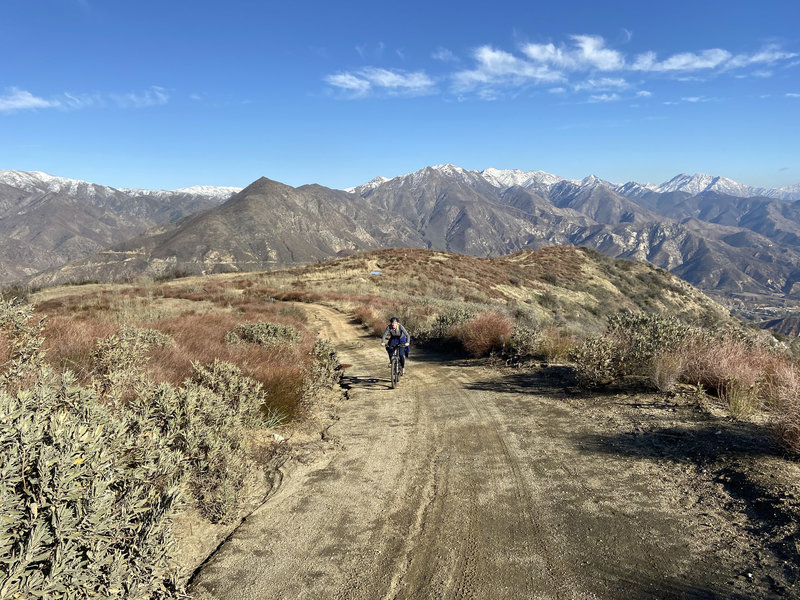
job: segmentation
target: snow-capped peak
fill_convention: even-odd
[[[73,187],[80,184],[87,185],[92,185],[89,182],[54,176],[44,172],[38,171],[27,172],[23,171],[0,170],[0,182],[24,190],[56,190],[62,187]]]
[[[538,186],[543,186],[548,188],[557,183],[564,180],[564,178],[542,171],[524,171],[516,169],[504,170],[493,168],[488,168],[481,171],[481,175],[490,183],[496,187],[507,188],[514,186],[518,186],[528,188]]]
[[[464,169],[460,167],[447,163],[449,164],[441,164],[430,167],[432,169],[440,172],[446,175],[462,175],[468,172]]]
[[[714,191],[733,196],[745,197],[758,195],[763,190],[739,183],[725,177],[694,173],[694,175],[680,174],[657,187],[656,191],[663,193],[679,191],[695,195],[708,191]]]
[[[641,197],[649,192],[656,191],[658,186],[655,184],[649,182],[643,185],[633,181],[628,182],[617,186],[612,189],[619,194],[628,197]]]
[[[27,192],[46,193],[66,193],[74,195],[79,194],[94,198],[107,198],[118,192],[131,195],[168,196],[174,194],[191,194],[221,200],[226,199],[242,189],[237,187],[195,186],[170,191],[162,190],[152,190],[129,188],[115,188],[85,181],[55,176],[39,171],[28,172],[24,171],[0,170],[0,182]]]
[[[371,180],[366,183],[356,186],[344,189],[344,191],[351,193],[355,193],[357,191],[360,193],[377,188],[379,186],[389,180],[389,178],[382,176],[377,176]]]
[[[131,188],[119,188],[119,191],[129,195],[165,198],[178,194],[185,194],[199,196],[215,200],[222,201],[226,200],[235,194],[242,190],[242,188],[230,186],[210,186],[198,185],[189,187],[172,190],[155,190]]]
[[[66,193],[74,195],[81,194],[91,197],[107,197],[113,193],[113,189],[86,181],[54,176],[44,172],[38,171],[27,172],[23,171],[0,170],[0,182],[27,192],[50,193]]]

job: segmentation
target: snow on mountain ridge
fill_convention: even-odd
[[[383,176],[377,176],[371,180],[366,183],[356,186],[344,189],[344,191],[351,193],[357,193],[355,192],[361,193],[365,191],[374,189],[389,180],[391,179]]]
[[[739,197],[762,196],[768,190],[743,184],[722,176],[713,176],[705,174],[698,174],[690,175],[683,173],[656,187],[655,191],[662,193],[680,191],[695,195],[709,191],[717,192],[728,195]]]
[[[106,198],[118,191],[127,194],[158,196],[167,196],[177,194],[192,194],[209,198],[226,199],[243,188],[227,186],[195,186],[173,190],[150,190],[130,188],[115,188],[85,181],[55,176],[39,171],[26,171],[0,170],[0,182],[27,192],[64,193],[76,194],[83,193],[93,198],[98,197]]]
[[[518,186],[526,188],[537,186],[543,186],[547,188],[565,179],[561,177],[542,171],[524,171],[516,169],[508,170],[504,170],[493,168],[488,168],[480,172],[483,177],[493,185],[497,187],[506,188],[513,186]]]

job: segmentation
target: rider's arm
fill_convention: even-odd
[[[382,338],[381,339],[381,343],[384,344],[386,343],[386,339],[387,337],[390,333],[390,327],[387,327],[383,334]]]
[[[411,338],[410,335],[403,325],[401,323],[400,327],[401,331],[405,336],[406,340],[406,345],[410,345]]]

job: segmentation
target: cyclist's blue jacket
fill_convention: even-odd
[[[393,330],[389,324],[386,329],[382,337],[382,343],[388,341],[387,346],[390,347],[400,344],[410,343],[411,339],[409,334],[402,324],[399,324],[397,330]]]

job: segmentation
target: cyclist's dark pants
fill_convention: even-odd
[[[405,347],[401,344],[399,347],[399,352],[398,352],[400,360],[401,368],[405,368]],[[390,360],[391,360],[393,348],[388,346],[386,348]]]

